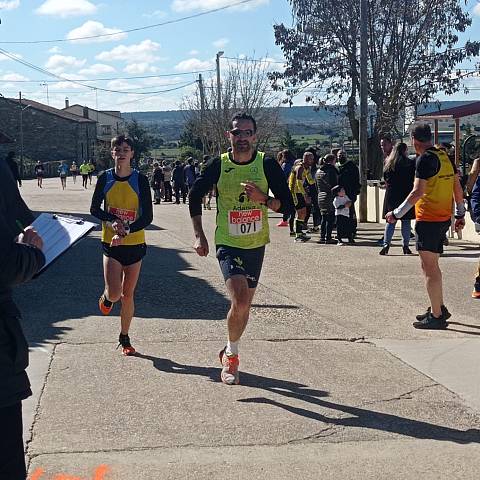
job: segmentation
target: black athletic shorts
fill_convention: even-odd
[[[306,208],[307,205],[306,204],[304,195],[299,193],[296,193],[297,203],[295,206],[295,209],[298,210],[305,208]]]
[[[108,243],[102,242],[103,253],[106,257],[110,257],[116,260],[123,266],[129,266],[134,264],[142,260],[146,253],[146,243],[135,245],[123,245],[112,247]]]
[[[244,249],[228,246],[218,245],[216,256],[219,262],[222,273],[225,281],[235,275],[242,275],[246,277],[249,288],[256,288],[258,283],[262,268],[265,250],[265,246],[252,249]]]
[[[417,221],[415,226],[416,240],[416,247],[417,251],[428,251],[439,254],[443,253],[443,243],[446,235],[451,225],[451,220],[440,222],[433,222]]]

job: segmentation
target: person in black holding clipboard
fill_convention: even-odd
[[[32,394],[28,377],[25,371],[28,365],[28,345],[23,333],[20,321],[20,313],[12,298],[12,286],[28,281],[44,266],[45,258],[41,250],[43,243],[41,238],[31,226],[23,229],[22,225],[30,225],[33,220],[33,215],[23,201],[20,195],[14,179],[6,163],[0,161],[0,332],[0,423],[2,430],[0,438],[0,479],[17,480],[26,480],[26,470],[24,454],[21,402]]]
[[[121,331],[119,337],[119,345],[124,355],[133,355],[135,351],[130,342],[129,331],[134,312],[134,294],[146,248],[144,228],[152,222],[153,216],[151,193],[147,177],[131,167],[131,161],[134,155],[133,140],[120,134],[111,140],[111,153],[115,164],[114,168],[107,170],[98,178],[90,209],[91,214],[102,221],[102,237],[105,289],[99,300],[99,307],[102,314],[108,315],[116,301],[121,300]]]

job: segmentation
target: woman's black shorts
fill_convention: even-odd
[[[107,257],[112,258],[116,260],[123,266],[129,266],[134,264],[142,260],[146,253],[146,248],[147,248],[145,243],[136,245],[123,245],[112,247],[108,243],[102,242],[103,254]]]

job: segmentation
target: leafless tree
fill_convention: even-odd
[[[217,107],[218,103],[216,78],[212,78],[204,82],[204,109],[201,108],[202,104],[199,87],[191,96],[184,98],[183,108],[185,111],[188,128],[192,129],[189,135],[199,138],[203,144],[205,152],[216,154],[226,149],[228,144],[225,132],[228,128],[228,124],[234,113],[241,111],[251,114],[256,120],[258,129],[257,131],[258,145],[260,149],[265,148],[272,136],[276,134],[279,120],[279,109],[281,102],[279,94],[273,91],[268,77],[270,66],[268,62],[246,58],[230,62],[224,70],[225,74],[221,82],[221,111]]]

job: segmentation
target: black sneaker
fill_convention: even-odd
[[[308,236],[302,233],[302,234],[297,235],[294,240],[295,243],[304,243],[310,240],[312,238]]]
[[[413,327],[419,329],[446,329],[448,325],[443,315],[438,318],[434,317],[430,312],[427,317],[419,321],[413,322]]]
[[[451,316],[451,314],[448,310],[445,305],[442,305],[441,308],[442,314],[442,318],[443,316],[444,320],[448,320]],[[420,321],[424,319],[429,315],[431,311],[431,307],[428,307],[427,311],[425,313],[416,315],[416,320]]]

